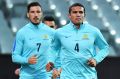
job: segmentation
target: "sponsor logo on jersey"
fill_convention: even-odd
[[[82,39],[86,40],[90,39],[89,38],[88,34],[83,34]]]
[[[49,37],[47,34],[44,34],[42,38],[46,40],[50,38]]]

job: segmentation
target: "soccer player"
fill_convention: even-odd
[[[50,16],[45,16],[43,19],[43,23],[44,23],[50,27],[54,29],[58,29],[57,28],[54,17],[49,15]]]
[[[43,23],[42,24],[42,19],[43,13],[41,5],[37,2],[33,2],[29,4],[28,3],[27,10],[27,16],[30,21],[28,24],[27,24],[17,32],[16,36],[12,53],[12,60],[13,62],[21,64],[20,73],[20,78],[18,79],[47,79],[48,77],[47,73],[46,72],[45,68],[47,61],[47,57],[48,57],[46,53],[47,50],[50,45],[51,41],[52,36],[53,38],[54,33],[54,29],[53,29],[49,27]]]
[[[51,77],[55,79],[58,77],[59,77],[61,71],[61,67],[60,58],[58,56],[56,59],[56,67],[58,70],[54,72],[55,71],[48,72],[48,73],[49,78],[47,79],[51,79]],[[49,15],[50,16],[45,16],[42,21],[43,21],[43,23],[52,28],[55,29],[57,28],[54,17]],[[19,77],[20,69],[18,67],[15,71],[15,75],[18,75]],[[57,75],[56,76],[56,74],[57,74]]]
[[[52,67],[51,64],[54,64],[54,60],[51,57],[56,53],[55,51],[61,50],[61,52],[60,52],[62,56],[60,56],[61,60],[61,64],[62,70],[60,77],[60,79],[97,79],[97,73],[95,69],[96,65],[104,59],[108,54],[109,46],[105,40],[99,29],[93,26],[88,23],[84,23],[85,13],[85,8],[82,4],[78,3],[75,3],[69,7],[69,12],[68,16],[70,20],[70,23],[66,25],[59,29],[57,29],[55,33],[53,42],[51,48],[48,52],[51,54],[50,58],[49,62],[50,61],[46,66],[47,71],[49,71],[55,68],[50,68]],[[99,52],[96,51],[96,47],[100,48],[99,49]]]
[[[56,67],[55,65],[56,68],[57,69],[50,72],[48,72],[49,78],[49,79],[53,78],[51,79],[59,79],[61,71],[62,71],[60,57],[59,56],[57,57],[56,57],[55,61]],[[57,28],[54,17],[49,15],[50,16],[45,16],[43,19],[43,23],[44,23],[50,27],[56,29],[57,29]]]

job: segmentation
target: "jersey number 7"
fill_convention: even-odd
[[[37,43],[38,49],[37,47],[37,52],[39,52],[41,44],[42,43]]]

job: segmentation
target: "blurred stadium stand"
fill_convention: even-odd
[[[24,18],[16,17],[14,17],[10,19],[10,21],[11,27],[13,32],[15,33],[21,28],[28,23],[28,20]]]
[[[1,50],[1,54],[8,54],[9,53],[10,54],[12,46],[13,40],[14,36],[13,38],[12,32],[8,26],[8,25],[4,17],[3,18],[3,14],[1,10],[0,12],[0,18],[1,16],[0,21],[0,37],[1,35],[0,40],[0,42],[1,46],[0,44]]]
[[[120,73],[119,67],[120,67],[119,64],[120,65],[118,60],[120,60],[120,30],[119,32],[120,26],[120,0],[59,0],[61,1],[55,0],[0,0],[0,59],[1,57],[0,61],[2,61],[0,65],[4,62],[6,62],[5,66],[14,65],[11,61],[10,57],[11,55],[12,46],[15,36],[16,32],[28,22],[26,15],[26,10],[27,12],[26,5],[29,3],[34,1],[38,1],[42,5],[44,13],[44,17],[46,15],[51,15],[55,17],[56,18],[56,22],[59,27],[69,22],[67,15],[68,13],[68,7],[72,4],[76,2],[80,2],[81,3],[85,6],[86,10],[86,21],[95,26],[99,28],[103,34],[110,46],[110,53],[108,57],[109,58],[106,58],[104,62],[99,65],[98,66],[97,70],[98,70],[99,79],[120,79],[120,76],[113,75],[111,72],[113,71],[117,71],[114,73]],[[17,79],[15,78],[7,78],[5,77],[6,76],[4,72],[3,73],[1,72],[0,74],[0,79]],[[114,70],[116,64],[117,66],[118,64],[117,68],[119,68],[119,69]],[[3,68],[0,67],[0,72]],[[14,68],[13,69],[17,66],[16,65],[12,67]],[[105,77],[101,77],[102,74]],[[2,76],[1,75],[1,74],[4,75],[5,76]],[[115,65],[114,63],[115,61],[116,63]],[[99,70],[103,70],[103,71],[101,71]],[[104,74],[103,73],[103,72],[104,70]],[[112,74],[113,76],[110,75]],[[7,59],[7,63],[6,61]],[[105,62],[106,61],[108,62]],[[109,66],[111,67],[108,67]],[[103,69],[104,68],[106,69]],[[111,77],[108,77],[109,76]]]

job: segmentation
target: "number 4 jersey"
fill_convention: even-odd
[[[103,37],[100,31],[95,27],[87,23],[85,23],[81,24],[79,29],[78,30],[74,24],[70,22],[70,23],[66,25],[59,29],[57,29],[55,35],[53,43],[51,47],[52,50],[50,51],[57,51],[61,49],[60,53],[61,63],[62,70],[61,77],[59,78],[64,79],[96,79],[96,75],[97,76],[95,68],[93,67],[88,66],[87,62],[89,58],[94,58],[96,61],[98,63],[104,59],[108,54],[108,45],[104,38]],[[98,52],[96,52],[96,47],[97,47],[101,50]],[[49,60],[52,61],[54,60]]]

